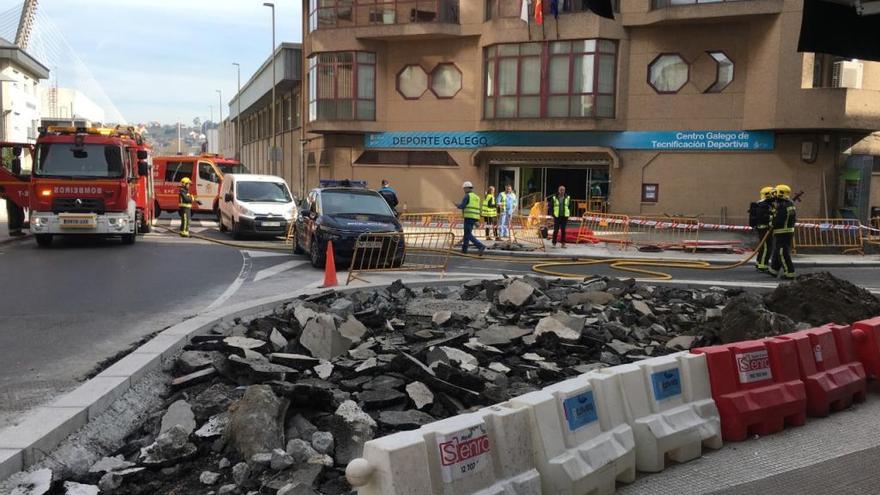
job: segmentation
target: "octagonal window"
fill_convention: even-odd
[[[734,63],[724,52],[716,51],[714,52],[708,52],[716,63],[716,78],[714,84],[706,91],[711,93],[720,92],[729,86],[733,80],[734,76]]]
[[[462,88],[462,75],[458,68],[452,63],[443,63],[436,66],[432,72],[431,77],[431,91],[439,98],[444,99],[453,98]]]
[[[676,93],[689,81],[689,65],[679,54],[661,54],[650,63],[648,72],[649,79],[649,83],[657,93]]]
[[[399,72],[397,78],[397,91],[406,99],[418,99],[427,91],[428,85],[428,75],[420,65],[408,65]]]

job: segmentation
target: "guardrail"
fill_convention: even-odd
[[[850,219],[804,218],[799,220],[795,227],[794,246],[804,248],[835,248],[842,249],[844,253],[851,252],[863,252],[863,243],[862,226],[859,220]]]
[[[518,215],[511,218],[510,231],[511,240],[527,245],[532,246],[539,250],[546,251],[544,240],[540,234],[540,228],[544,223],[539,217],[530,217]]]
[[[447,270],[449,260],[455,237],[450,231],[440,232],[408,233],[364,233],[358,237],[352,257],[346,286],[356,279],[364,281],[362,274],[372,272],[430,271],[439,271],[444,274]]]

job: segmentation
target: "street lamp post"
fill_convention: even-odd
[[[272,167],[272,171],[273,175],[278,175],[277,166],[276,130],[276,66],[275,47],[276,43],[275,38],[275,5],[271,2],[265,2],[263,5],[270,8],[272,13],[272,47],[271,51],[272,63],[272,99],[271,103],[272,107],[271,116],[272,120],[271,129],[272,136],[271,143],[271,151],[270,156]]]
[[[218,89],[214,91],[216,91],[218,95],[219,101],[219,121],[220,123],[218,127],[217,148],[218,153],[222,155],[222,129],[223,115],[222,106],[223,108],[222,91]]]
[[[235,62],[233,64],[237,70],[237,94],[236,98],[237,102],[237,117],[235,127],[236,149],[236,158],[241,161],[243,159],[242,154],[242,140],[241,117],[241,91],[240,64]]]

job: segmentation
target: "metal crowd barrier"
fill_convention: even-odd
[[[667,217],[634,216],[629,218],[629,239],[636,246],[654,246],[664,249],[672,249],[695,250],[699,247],[700,220],[695,218]]]
[[[581,222],[579,226],[577,238],[578,242],[588,242],[592,243],[597,242],[614,243],[619,244],[621,250],[625,248],[630,242],[629,232],[630,224],[630,217],[626,215],[609,214],[593,212],[586,212],[581,218]]]
[[[399,220],[403,227],[405,232],[410,233],[438,233],[449,232],[451,229],[451,223],[454,221],[455,213],[447,212],[441,212],[437,213],[404,213],[399,216]]]
[[[871,244],[880,244],[880,217],[871,218],[867,229],[868,233],[864,238],[864,242]]]
[[[537,250],[546,251],[544,240],[540,234],[540,228],[544,223],[540,218],[527,216],[518,215],[511,218],[510,227],[510,236],[513,241],[530,246],[534,246]]]
[[[446,272],[455,236],[450,232],[441,232],[411,233],[364,233],[359,236],[353,253],[346,286],[356,279],[364,281],[362,274],[372,272],[433,271]]]
[[[833,248],[842,249],[844,253],[851,252],[863,252],[863,240],[862,225],[857,219],[803,218],[799,219],[795,229],[794,244],[796,248]]]

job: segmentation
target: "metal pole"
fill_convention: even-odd
[[[240,67],[240,63],[232,63],[237,69],[237,94],[236,98],[237,102],[237,118],[235,128],[237,150],[236,151],[236,158],[241,161],[243,159],[242,154],[242,140],[241,117],[241,88]]]
[[[276,49],[275,32],[275,5],[271,2],[264,2],[264,6],[270,7],[272,14],[272,48],[271,52],[272,62],[272,103],[271,115],[272,121],[271,126],[272,140],[271,153],[272,175],[278,175],[277,166],[276,141],[276,65],[276,60],[275,53]]]
[[[217,147],[218,153],[222,155],[222,147],[223,113],[222,108],[223,104],[222,95],[222,90],[216,90],[219,96],[219,118],[220,124],[218,128]]]

